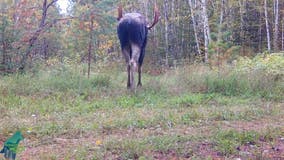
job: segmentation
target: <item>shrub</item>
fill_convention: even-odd
[[[220,76],[216,75],[212,76],[208,76],[205,78],[206,80],[207,91],[210,93],[219,93],[223,94],[227,96],[233,96],[246,95],[251,93],[250,88],[249,81],[236,74],[231,74],[229,75],[224,75]]]
[[[182,70],[178,77],[177,81],[182,85],[178,88],[182,91],[187,89],[192,92],[215,93],[219,93],[228,96],[259,96],[268,99],[277,100],[281,100],[284,95],[284,86],[283,82],[284,78],[284,58],[283,54],[272,54],[270,55],[260,55],[255,57],[251,59],[242,57],[238,59],[234,65],[221,66],[223,68],[210,68],[205,66],[197,65],[193,65],[187,70]]]

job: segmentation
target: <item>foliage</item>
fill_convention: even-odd
[[[263,97],[269,99],[281,100],[283,96],[283,92],[284,88],[282,81],[283,81],[283,68],[284,64],[283,61],[284,59],[282,54],[270,54],[265,56],[261,55],[257,56],[254,58],[244,58],[242,57],[237,60],[233,61],[233,65],[227,65],[227,67],[213,68],[213,70],[208,69],[201,69],[205,67],[199,66],[191,69],[192,71],[187,71],[180,76],[182,83],[187,84],[189,88],[193,88],[191,90],[199,88],[199,91],[203,92],[212,93],[218,93],[229,96],[258,96]],[[198,67],[203,71],[193,74],[187,73],[198,69],[196,68]]]
[[[102,61],[109,56],[108,53],[110,53],[115,42],[115,37],[113,33],[115,32],[115,18],[107,11],[112,9],[115,2],[108,0],[102,1],[86,1],[74,2],[71,11],[71,15],[78,18],[71,20],[69,26],[66,30],[67,32],[62,36],[62,40],[64,40],[64,46],[63,50],[69,51],[64,56],[71,58],[75,58],[82,62],[87,62],[88,46],[90,43],[92,46],[91,52],[92,50],[91,58],[94,62],[98,61]],[[93,22],[93,31],[91,34],[90,26],[92,20]],[[90,35],[92,35],[93,39],[90,39]]]
[[[106,62],[120,59],[119,55],[120,51],[116,33],[116,27],[117,5],[122,4],[124,13],[131,12],[139,12],[145,15],[150,24],[153,17],[153,12],[154,2],[158,7],[161,15],[159,23],[149,32],[145,61],[149,63],[157,64],[164,67],[178,66],[186,62],[200,62],[204,57],[204,43],[202,6],[200,1],[191,1],[195,7],[191,10],[188,1],[177,0],[153,1],[125,0],[121,1],[101,0],[103,1],[80,0],[70,0],[68,12],[64,14],[60,14],[60,9],[58,4],[52,4],[46,11],[42,7],[44,1],[24,0],[26,1],[10,1],[6,0],[1,2],[0,12],[1,16],[0,29],[1,35],[0,42],[0,69],[1,73],[14,73],[21,70],[21,63],[25,62],[29,68],[37,68],[39,63],[44,63],[51,59],[57,58],[59,62],[66,57],[73,59],[78,62],[85,62],[89,60],[88,53],[91,53],[90,58],[91,62]],[[231,0],[225,1],[218,1],[214,0],[207,3],[207,14],[209,21],[210,34],[209,53],[209,63],[215,65],[225,64],[234,60],[239,56],[253,56],[266,50],[266,44],[267,40],[265,32],[263,4],[259,0],[255,1],[235,1]],[[271,12],[275,1],[268,1],[268,17],[276,17],[276,12]],[[278,40],[273,40],[277,45],[272,49],[276,52],[281,45],[281,38],[278,36]],[[275,34],[277,25],[270,28],[273,28],[274,35],[280,35],[283,30],[278,30],[279,34]],[[197,55],[198,52],[196,48],[197,43],[200,45],[201,55]],[[283,4],[280,3],[278,8],[283,9]],[[196,31],[197,39],[193,36]],[[270,26],[276,22],[269,22]],[[281,19],[278,24],[284,23]],[[51,0],[46,3],[56,2]],[[91,28],[91,22],[94,22]],[[194,16],[195,22],[192,21]]]
[[[21,68],[23,64],[27,64],[31,68],[38,66],[33,66],[33,62],[39,60],[40,63],[42,59],[47,59],[47,58],[55,55],[55,52],[57,52],[60,46],[60,42],[58,40],[59,36],[58,32],[60,32],[59,27],[56,23],[59,21],[59,12],[55,6],[51,6],[45,10],[42,6],[47,1],[42,2],[30,0],[24,1],[7,1],[1,2],[1,28],[1,50],[0,54],[1,58],[1,73],[13,73],[17,72]]]
[[[281,80],[283,80],[284,72],[283,68],[284,66],[284,54],[282,53],[277,53],[269,54],[265,53],[252,58],[242,57],[241,56],[237,62],[237,70],[238,72],[249,73],[258,73],[263,74],[268,77],[270,77],[276,81]]]

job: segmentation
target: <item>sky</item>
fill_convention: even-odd
[[[66,14],[67,12],[68,4],[68,0],[58,0],[57,3],[60,7],[61,8],[61,12],[62,14]]]

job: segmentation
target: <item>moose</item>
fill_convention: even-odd
[[[137,70],[137,66],[138,68],[138,82],[137,86],[140,87],[142,86],[141,79],[142,65],[145,53],[145,49],[147,42],[148,29],[149,30],[156,25],[155,24],[159,21],[159,14],[160,14],[155,4],[154,11],[154,20],[152,24],[150,25],[147,24],[146,19],[142,14],[138,13],[125,13],[123,17],[122,12],[122,8],[120,5],[118,8],[118,16],[117,20],[119,21],[117,28],[117,32],[121,47],[122,52],[124,56],[127,66],[127,71],[128,77],[127,84],[127,88],[131,90],[135,90],[134,81],[134,74]]]

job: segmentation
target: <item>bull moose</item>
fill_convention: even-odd
[[[117,31],[118,37],[120,41],[121,49],[125,59],[127,66],[127,71],[128,77],[127,84],[127,88],[131,90],[135,90],[134,81],[134,74],[137,70],[138,68],[138,82],[137,86],[139,87],[142,86],[141,79],[141,77],[142,65],[145,53],[145,49],[147,42],[148,29],[149,30],[156,25],[155,24],[159,21],[159,12],[155,4],[154,11],[154,20],[152,24],[148,26],[145,16],[139,13],[127,13],[123,15],[122,14],[122,8],[123,7],[119,6],[118,11],[118,16],[117,20],[119,21],[117,28]]]

